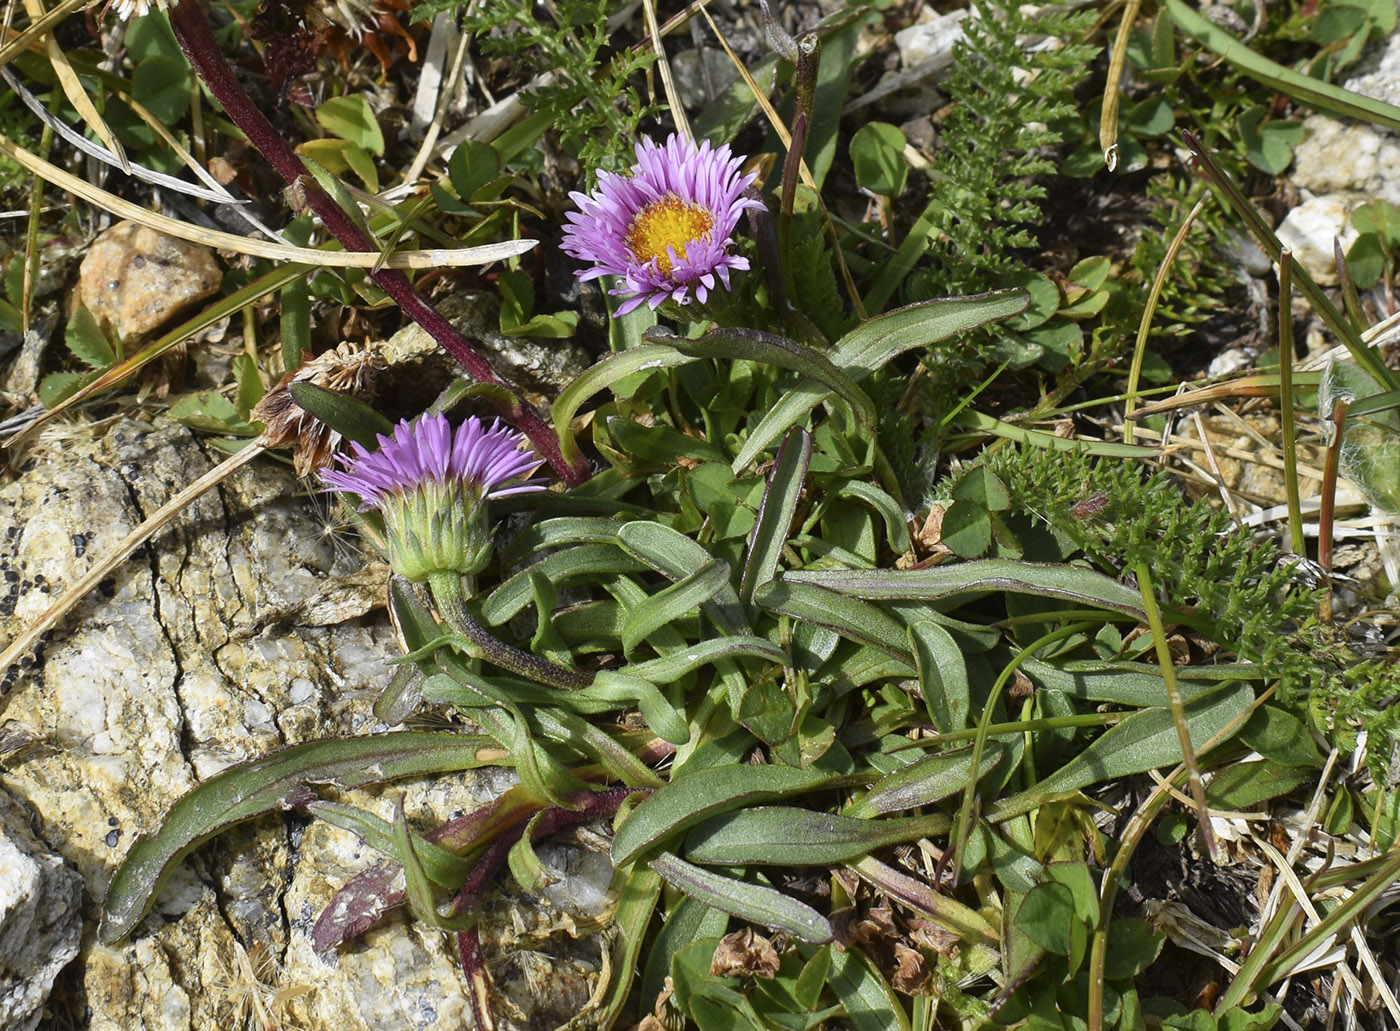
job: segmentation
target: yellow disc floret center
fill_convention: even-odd
[[[668,248],[679,258],[685,258],[687,245],[706,236],[714,226],[714,218],[711,212],[700,206],[686,203],[673,194],[646,206],[637,213],[626,235],[626,245],[641,264],[648,264],[653,258],[657,259],[659,270],[667,276],[672,272],[672,262]]]

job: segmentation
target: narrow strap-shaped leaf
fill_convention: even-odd
[[[628,349],[608,356],[576,378],[561,392],[552,409],[553,423],[560,438],[561,449],[566,459],[571,461],[581,454],[574,437],[571,425],[577,411],[590,396],[638,372],[687,364],[696,359],[667,346],[652,344]]]
[[[685,839],[684,855],[691,862],[724,865],[827,865],[845,862],[883,847],[946,833],[952,821],[946,812],[911,818],[865,819],[786,806],[760,806],[732,811],[709,818],[692,828]]]
[[[713,329],[696,339],[683,338],[659,327],[647,330],[643,337],[650,342],[662,343],[694,357],[748,360],[776,366],[798,373],[818,383],[850,404],[859,422],[868,426],[874,423],[876,415],[873,403],[865,392],[827,357],[812,349],[788,338],[751,329],[725,327]]]
[[[517,564],[527,556],[542,550],[585,544],[605,544],[615,542],[622,520],[603,516],[571,516],[546,519],[533,523],[509,542],[503,554],[503,561],[509,565]]]
[[[624,652],[629,653],[655,630],[700,608],[701,604],[712,600],[724,589],[729,587],[730,566],[726,561],[712,559],[703,564],[690,575],[651,596],[647,602],[630,610],[625,618],[622,635]]]
[[[481,611],[483,620],[490,625],[500,625],[520,612],[534,597],[529,575],[532,571],[542,574],[557,586],[575,577],[586,577],[603,574],[641,572],[647,567],[611,544],[585,544],[552,554],[505,581],[483,601]]]
[[[840,570],[796,571],[784,575],[783,580],[817,585],[848,596],[870,600],[911,600],[934,601],[972,593],[1005,592],[1035,595],[1085,604],[1144,618],[1139,592],[1095,571],[1077,566],[1033,563],[1007,559],[987,559],[914,570]]]
[[[792,660],[782,648],[765,639],[748,635],[733,637],[721,637],[697,642],[682,651],[628,666],[626,672],[632,676],[643,678],[655,684],[669,684],[693,670],[722,658],[754,657],[761,658],[783,665],[791,665]]]
[[[740,599],[746,604],[751,603],[755,588],[772,579],[788,535],[812,456],[812,438],[804,429],[796,427],[788,432],[769,477],[750,539],[739,592]]]
[[[712,815],[749,805],[761,804],[815,789],[833,779],[829,772],[813,768],[802,769],[786,766],[741,764],[716,766],[681,775],[643,801],[626,819],[614,837],[611,851],[614,865],[621,866],[646,850],[659,846],[670,837]]]
[[[829,356],[833,365],[857,382],[901,353],[934,344],[951,336],[986,323],[1018,314],[1029,305],[1029,294],[1021,289],[977,296],[941,299],[904,307],[869,320],[838,341]],[[829,393],[816,380],[804,380],[796,385],[749,431],[749,436],[731,466],[736,473],[748,467],[777,438],[800,423]]]
[[[437,908],[431,879],[424,864],[420,859],[416,842],[408,827],[403,802],[403,796],[401,792],[395,800],[394,822],[392,828],[395,851],[398,855],[405,875],[406,895],[409,906],[416,919],[444,931],[462,931],[473,925],[476,918],[475,914],[455,917],[443,916]]]
[[[966,663],[962,651],[950,633],[935,621],[919,620],[910,624],[909,639],[919,676],[920,686],[930,718],[940,732],[949,733],[963,729],[967,724],[970,711],[970,686]]]
[[[857,499],[875,509],[885,521],[887,541],[892,551],[901,555],[909,551],[912,545],[905,514],[893,497],[872,484],[856,480],[844,482],[835,496]]]
[[[864,322],[838,341],[833,348],[831,361],[858,381],[900,354],[936,343],[981,325],[1020,314],[1030,303],[1030,295],[1020,288],[986,294],[938,299],[898,308]]]
[[[676,888],[714,908],[755,924],[789,932],[799,940],[820,944],[831,941],[834,936],[829,921],[814,909],[789,896],[767,887],[741,881],[694,866],[671,853],[663,853],[647,863],[651,869]]]
[[[1119,779],[1182,761],[1180,741],[1171,710],[1164,706],[1136,712],[1096,739],[1077,756],[1027,790],[992,804],[985,814],[990,822],[1000,822],[1035,808],[1048,798],[1082,789],[1092,784]],[[1207,741],[1248,709],[1255,694],[1247,684],[1228,684],[1210,695],[1197,698],[1186,706],[1186,723],[1192,740]]]
[[[377,447],[377,436],[391,434],[394,425],[375,409],[355,397],[326,389],[310,382],[294,382],[287,387],[294,402],[327,426],[353,441],[371,449]]]
[[[849,639],[878,649],[895,658],[911,662],[907,644],[907,631],[894,618],[866,602],[797,578],[796,574],[786,574],[780,579],[771,581],[756,590],[754,600],[760,607],[826,627]]]
[[[1026,659],[1022,669],[1040,686],[1061,691],[1071,698],[1098,703],[1104,702],[1142,708],[1161,705],[1167,694],[1160,671],[1156,667],[1138,663],[1073,662],[1058,666],[1036,659]],[[1189,699],[1213,689],[1226,680],[1264,680],[1267,672],[1255,663],[1229,663],[1212,666],[1189,667],[1190,675],[1178,678],[1178,685],[1184,697]]]
[[[712,559],[710,553],[693,539],[673,529],[650,520],[637,520],[625,524],[619,532],[619,544],[630,554],[673,581],[679,581],[692,574]],[[706,612],[726,634],[752,633],[736,592],[729,585],[718,592],[713,602],[705,607]]]
[[[911,1031],[911,1023],[902,1003],[888,983],[860,948],[842,950],[831,949],[831,962],[827,982],[845,1010],[846,1018],[855,1031]]]
[[[1172,19],[1181,30],[1224,59],[1244,74],[1307,105],[1341,115],[1400,129],[1400,108],[1380,100],[1326,83],[1314,77],[1295,71],[1262,56],[1180,0],[1167,0],[1166,7]]]
[[[348,804],[326,800],[317,800],[307,804],[305,808],[315,816],[339,828],[360,836],[371,847],[395,861],[401,861],[394,826],[376,815]],[[447,890],[456,891],[470,873],[473,864],[430,841],[415,835],[414,846],[425,873],[434,883]]]
[[[852,817],[867,818],[886,813],[928,805],[948,797],[964,789],[969,779],[972,761],[972,749],[966,748],[955,752],[932,755],[908,764],[888,774],[876,783],[861,797],[845,808],[844,813]],[[981,762],[974,781],[979,781],[1000,761],[1002,749],[995,741],[988,741],[984,747]]]
[[[369,737],[342,738],[305,742],[221,771],[173,803],[159,832],[136,840],[109,885],[99,935],[106,944],[119,941],[134,930],[177,863],[198,846],[232,826],[261,815],[302,804],[314,798],[308,785],[327,784],[350,788],[407,777],[458,771],[502,762],[506,756],[491,738],[444,733],[399,732]]]

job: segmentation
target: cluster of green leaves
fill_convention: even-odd
[[[1007,447],[988,463],[1006,488],[1011,506],[1051,528],[1071,551],[1081,552],[1101,567],[1123,575],[1145,561],[1153,571],[1159,591],[1176,618],[1279,679],[1284,697],[1300,695],[1316,685],[1321,672],[1311,651],[1319,596],[1281,556],[1275,542],[1236,528],[1228,512],[1212,505],[1185,503],[1177,487],[1161,472],[1144,477],[1140,469],[1123,462],[1097,462],[1078,452],[1056,452],[1052,456]]]
[[[592,173],[599,168],[620,172],[632,163],[632,149],[641,120],[655,110],[642,101],[633,77],[655,59],[650,48],[617,48],[608,28],[614,0],[563,0],[546,8],[526,0],[504,0],[487,4],[468,5],[459,0],[429,0],[414,7],[413,20],[429,20],[439,12],[462,10],[462,29],[472,34],[483,55],[509,58],[531,74],[551,73],[554,81],[525,90],[522,95],[534,114],[535,129],[556,128],[565,147]]]
[[[502,671],[500,652],[398,583],[390,596],[409,653],[376,712],[393,723],[424,701],[461,711],[481,729],[478,735],[408,733],[302,746],[222,773],[181,801],[161,831],[136,845],[109,892],[104,938],[129,934],[178,860],[217,830],[288,803],[302,783],[364,783],[367,749],[385,779],[502,761],[522,780],[506,808],[539,815],[573,805],[599,779],[651,794],[620,818],[613,846],[621,899],[612,970],[642,969],[639,1008],[650,1011],[669,976],[675,1008],[705,1031],[797,1031],[838,1013],[862,1031],[900,1031],[918,1022],[1004,1012],[1060,1028],[1098,993],[1111,1027],[1138,1027],[1136,1015],[1163,1007],[1140,997],[1137,976],[1150,969],[1162,940],[1139,921],[1113,919],[1100,866],[1109,854],[1079,791],[1178,762],[1181,749],[1157,664],[1098,653],[1115,623],[1143,619],[1140,593],[1109,575],[1045,559],[1045,531],[1013,518],[1006,489],[988,472],[956,495],[996,519],[998,540],[1019,540],[995,557],[907,571],[890,567],[913,544],[873,436],[877,408],[861,384],[903,351],[922,351],[1026,305],[1017,293],[928,303],[867,321],[822,353],[762,332],[716,329],[692,339],[655,331],[598,364],[562,393],[553,415],[562,430],[592,397],[594,442],[611,467],[568,495],[534,495],[538,520],[505,547],[501,569],[470,603],[470,620],[531,661],[574,676],[597,655],[609,661],[582,686],[563,688]],[[343,805],[313,802],[316,815],[353,829],[404,865],[415,915],[449,931],[467,926],[440,908],[507,823],[497,815],[451,846]],[[864,946],[842,930],[835,911],[858,902],[838,880],[805,898],[785,889],[784,870],[842,868],[913,909]],[[1255,670],[1181,679],[1192,740],[1229,735],[1254,703]],[[726,930],[745,923],[782,931],[787,941],[775,976],[757,981],[711,972],[705,953]],[[956,890],[887,864],[882,849],[924,838],[945,839]],[[886,956],[896,945],[927,966],[926,991],[895,992]],[[510,851],[509,870],[528,891],[540,876],[527,832]],[[604,1024],[635,994],[632,979],[619,976],[601,994]],[[674,749],[662,772],[638,760],[640,749]],[[645,930],[658,906],[668,916],[644,954]],[[640,713],[646,729],[602,717],[622,709]],[[1020,673],[1036,690],[1014,697],[1007,686]],[[1101,938],[1112,960],[1085,958]],[[1116,538],[1083,541],[1097,555]],[[1130,539],[1125,556],[1149,546]]]

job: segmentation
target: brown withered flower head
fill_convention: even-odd
[[[294,447],[294,464],[297,474],[304,477],[329,464],[341,440],[341,434],[327,426],[293,400],[290,390],[291,384],[307,382],[327,390],[365,400],[372,398],[378,378],[387,366],[377,348],[366,349],[346,341],[335,348],[307,360],[294,372],[286,376],[265,395],[252,410],[252,417],[266,424],[261,440],[267,448]]]

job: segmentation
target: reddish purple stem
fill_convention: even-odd
[[[634,794],[649,794],[650,790],[623,787],[597,792],[583,791],[569,797],[579,808],[572,810],[555,807],[543,810],[532,826],[531,841],[540,841],[564,829],[614,815],[627,797]],[[507,860],[511,849],[522,837],[528,824],[520,824],[498,837],[484,852],[453,901],[453,916],[463,915],[480,907],[487,889]],[[458,952],[464,975],[468,981],[476,1028],[494,1028],[495,1023],[490,1011],[486,989],[489,979],[477,929],[473,928],[458,933]]]
[[[252,145],[289,185],[299,183],[305,192],[306,203],[341,244],[351,251],[370,252],[378,249],[358,224],[314,181],[291,145],[280,135],[238,82],[217,44],[198,0],[178,0],[170,6],[170,21],[176,37],[198,75]],[[475,381],[502,386],[511,400],[496,402],[504,418],[522,431],[536,450],[568,485],[576,486],[590,478],[587,463],[582,457],[572,465],[564,458],[557,436],[475,350],[470,342],[434,307],[417,292],[404,274],[394,269],[370,270],[370,276],[418,324],[458,361]]]

